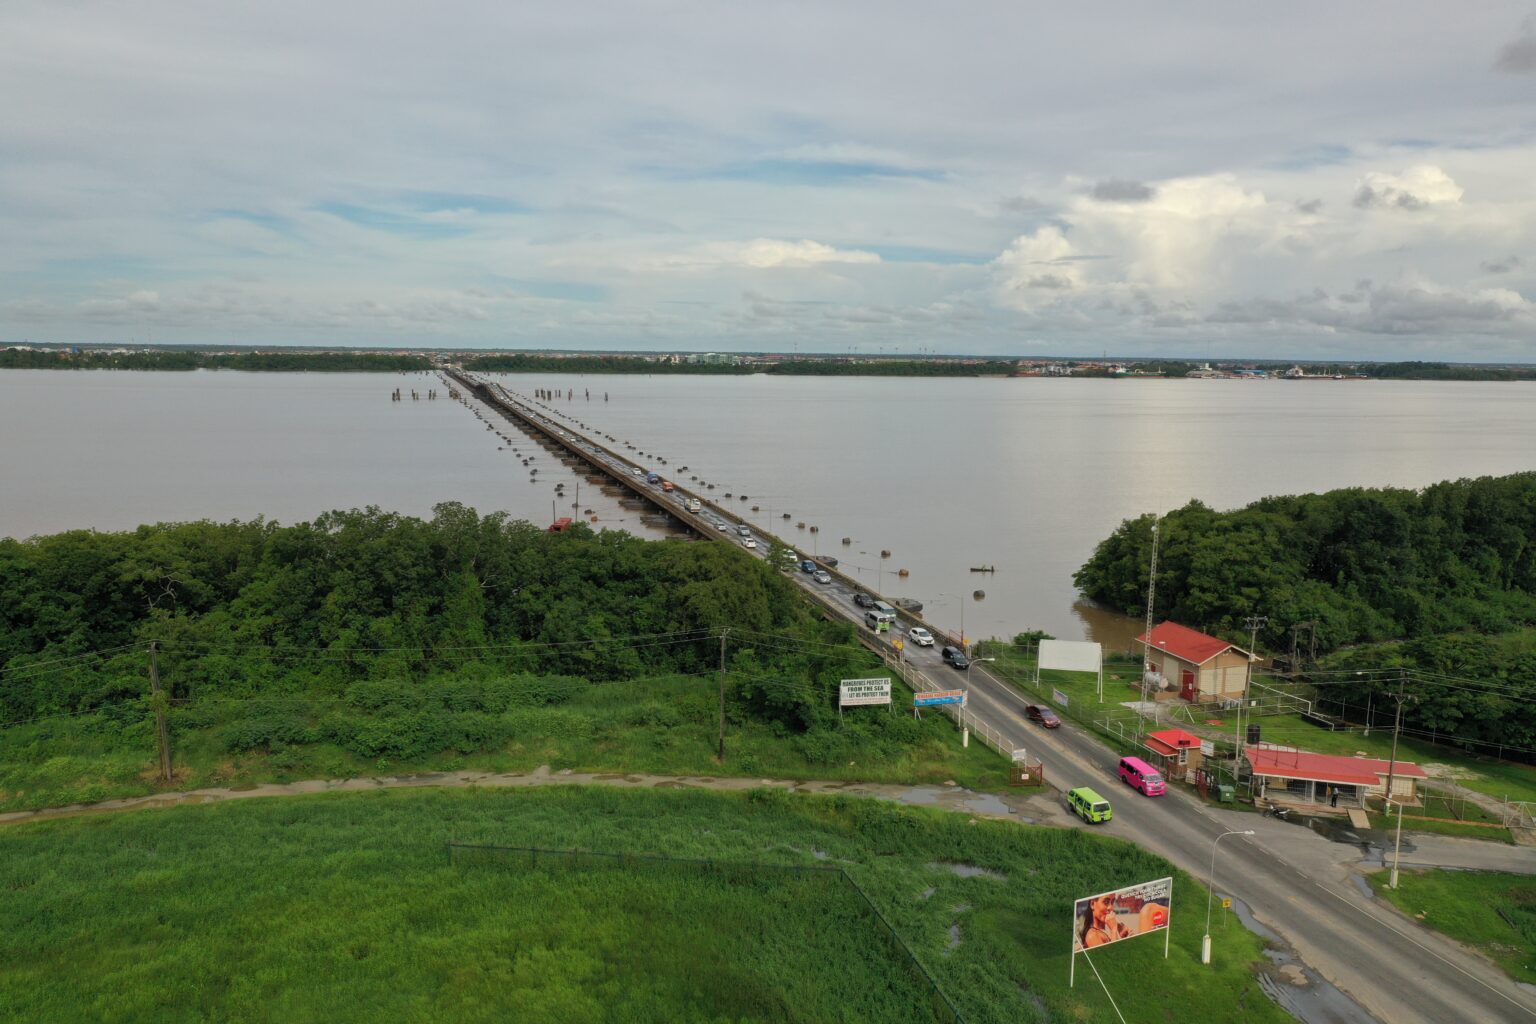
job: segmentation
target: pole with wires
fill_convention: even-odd
[[[723,764],[725,757],[725,690],[726,668],[726,644],[729,628],[723,628],[720,637],[719,668],[719,716],[718,755],[719,761]]]
[[[157,657],[157,642],[151,642],[149,649],[149,670],[152,692],[151,701],[155,716],[160,768],[162,780],[168,782],[172,780],[172,767],[166,716],[166,701],[161,691]]]

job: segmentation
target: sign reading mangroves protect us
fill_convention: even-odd
[[[871,679],[845,679],[840,682],[840,706],[890,705],[891,701],[891,680],[887,678],[875,678]]]
[[[914,693],[913,698],[914,707],[955,704],[965,705],[966,690],[947,690],[945,691],[931,691]]]

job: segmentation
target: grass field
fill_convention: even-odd
[[[1205,891],[1159,859],[1124,843],[1073,830],[1032,828],[850,798],[811,798],[764,790],[741,794],[562,787],[539,790],[416,790],[262,800],[57,821],[0,829],[0,888],[6,892],[7,927],[0,930],[0,1004],[19,1021],[541,1021],[894,1021],[924,1018],[925,996],[866,915],[815,876],[771,873],[713,878],[695,871],[539,868],[449,862],[448,840],[844,868],[865,889],[969,1022],[1114,1021],[1107,999],[1081,963],[1075,990],[1067,987],[1073,898],[1174,873],[1171,959],[1155,937],[1096,951],[1094,961],[1130,1022],[1166,1022],[1172,1005],[1182,1020],[1280,1022],[1289,1019],[1261,993],[1254,972],[1262,942],[1229,920],[1213,967],[1198,964]],[[954,864],[987,869],[963,877]]]
[[[1536,985],[1536,876],[1441,870],[1400,872],[1398,890],[1387,888],[1388,874],[1383,872],[1372,875],[1370,881],[1378,896],[1386,899],[1410,917],[1490,956],[1516,981]]]
[[[850,709],[844,726],[798,735],[734,714],[727,727],[726,760],[717,761],[718,685],[714,679],[668,677],[575,687],[559,705],[508,708],[486,723],[496,738],[490,741],[454,739],[456,750],[442,746],[400,754],[384,741],[405,729],[389,714],[353,715],[354,728],[377,731],[386,751],[370,757],[327,740],[276,742],[256,748],[232,749],[231,735],[246,722],[279,722],[294,737],[321,724],[334,708],[332,704],[274,699],[173,709],[170,716],[177,781],[168,787],[157,782],[153,725],[142,710],[124,717],[104,714],[45,721],[0,732],[0,811],[56,806],[178,789],[442,770],[530,771],[544,764],[560,769],[938,784],[950,780],[975,789],[995,789],[1007,784],[1007,763],[979,743],[962,750],[955,728],[940,715],[917,721],[897,707]]]

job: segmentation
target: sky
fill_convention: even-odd
[[[1083,4],[851,2],[384,2],[7,0],[0,20],[0,342],[119,342],[1083,356],[1536,362],[1536,3]]]

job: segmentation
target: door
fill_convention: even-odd
[[[1181,695],[1184,700],[1192,702],[1196,700],[1196,672],[1186,669],[1181,672]]]

